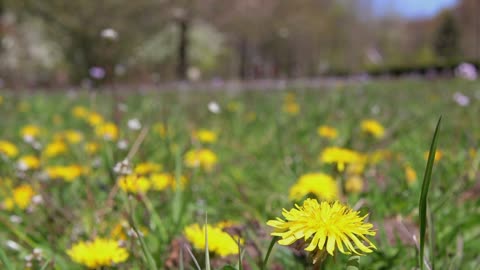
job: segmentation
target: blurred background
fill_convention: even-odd
[[[460,63],[468,62],[477,67],[480,60],[480,0],[293,0],[135,0],[71,1],[61,0],[0,0],[0,87],[39,87],[50,88],[81,85],[90,86],[105,84],[158,84],[175,81],[209,81],[311,78],[365,74],[372,75],[403,75],[408,74],[449,76]]]

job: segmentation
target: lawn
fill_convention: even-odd
[[[363,222],[373,224],[373,235],[366,235],[374,246],[359,259],[360,269],[413,269],[419,266],[419,201],[428,152],[437,120],[442,117],[428,200],[430,213],[425,256],[429,264],[439,269],[479,269],[480,265],[480,184],[479,180],[480,83],[457,80],[422,81],[418,80],[395,80],[338,84],[320,89],[290,89],[283,91],[162,91],[113,93],[106,91],[0,93],[0,269],[82,269],[86,267],[104,269],[163,269],[196,269],[195,260],[203,270],[208,263],[214,269],[259,269],[271,243],[273,229],[266,221],[282,217],[282,208],[289,210],[309,197],[332,206],[337,200],[365,217]],[[337,244],[333,258],[325,253],[326,259],[312,265],[316,254],[304,251],[303,240],[298,240],[293,245],[274,245],[266,269],[346,269],[347,262],[358,258],[344,253]],[[349,150],[350,159],[331,161],[325,157],[326,150]],[[207,222],[209,252],[205,253],[205,237],[202,227]]]

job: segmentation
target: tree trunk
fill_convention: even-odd
[[[183,18],[179,20],[178,19],[179,35],[178,51],[177,58],[178,56],[177,63],[177,79],[182,80],[187,80],[188,60],[188,54],[189,42],[188,33],[189,35],[190,21],[187,19]]]

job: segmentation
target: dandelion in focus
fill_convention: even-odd
[[[275,229],[271,236],[277,236],[281,238],[278,242],[281,245],[291,245],[297,241],[304,241],[305,250],[313,253],[313,263],[322,262],[329,255],[334,256],[336,250],[347,255],[353,253],[359,255],[366,253],[371,253],[376,247],[366,236],[373,236],[377,233],[372,230],[373,225],[364,221],[367,215],[361,217],[359,212],[352,209],[338,202],[319,202],[315,199],[306,199],[301,206],[296,204],[294,209],[288,210],[284,209],[282,213],[285,219],[278,218],[267,222],[267,224]]]
[[[97,238],[92,241],[80,242],[73,245],[67,252],[68,256],[75,262],[83,265],[91,269],[112,266],[119,264],[127,260],[129,256],[128,252],[125,248],[120,246],[118,241],[109,239],[101,238]]]
[[[319,199],[323,200],[330,201],[338,199],[338,188],[337,184],[334,179],[330,176],[326,174],[322,173],[308,173],[301,176],[295,184],[290,188],[289,197],[290,200],[300,200],[305,196],[309,194],[313,194]]]

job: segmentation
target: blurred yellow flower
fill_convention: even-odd
[[[45,147],[43,154],[48,158],[56,157],[57,156],[66,153],[68,149],[66,144],[62,141],[61,140],[57,140],[52,142]]]
[[[295,101],[286,101],[283,106],[283,111],[291,115],[297,115],[300,111],[300,105]]]
[[[405,174],[406,179],[408,184],[410,185],[416,182],[417,180],[417,176],[416,172],[411,166],[407,164],[404,168]]]
[[[84,147],[86,152],[91,155],[97,153],[100,147],[98,143],[94,142],[87,142]]]
[[[41,128],[35,125],[27,125],[23,127],[20,132],[21,137],[25,139],[26,140],[32,140],[36,138],[41,134]]]
[[[218,159],[215,153],[212,151],[208,149],[194,149],[189,151],[188,151],[185,156],[185,163],[187,167],[195,168],[196,167],[201,167],[205,170],[207,171],[211,171],[214,167],[216,164]]]
[[[273,236],[277,236],[281,238],[278,242],[281,245],[290,245],[299,240],[305,241],[307,246],[304,250],[313,252],[313,260],[314,264],[322,261],[329,255],[334,256],[334,252],[337,248],[341,253],[348,254],[354,253],[360,255],[363,253],[371,253],[376,247],[366,236],[374,236],[376,233],[372,229],[374,225],[364,222],[367,215],[362,217],[358,211],[355,211],[337,201],[332,203],[324,201],[320,203],[315,199],[306,199],[301,206],[297,205],[291,210],[283,210],[282,214],[286,220],[279,218],[275,220],[269,220],[266,224],[274,228]]]
[[[238,254],[239,248],[237,243],[238,239],[234,239],[231,235],[224,231],[218,226],[213,226],[208,224],[202,227],[198,224],[193,224],[188,226],[184,230],[184,234],[187,239],[192,245],[196,249],[201,250],[205,250],[205,229],[207,230],[208,240],[208,247],[209,251],[214,253],[222,257]],[[243,239],[240,239],[240,243],[244,243]]]
[[[158,172],[162,170],[162,165],[160,164],[155,163],[151,162],[144,162],[136,165],[134,171],[137,175],[145,175],[150,174],[156,172]]]
[[[101,137],[106,140],[109,140],[116,141],[119,135],[119,131],[117,127],[114,123],[108,122],[107,123],[101,124],[96,127],[96,132],[97,136]]]
[[[89,112],[87,116],[87,121],[90,125],[95,126],[97,126],[103,123],[104,121],[103,117],[99,113],[93,112]]]
[[[15,188],[12,193],[13,193],[13,197],[5,199],[3,203],[3,207],[8,210],[12,210],[14,207],[18,207],[20,209],[26,209],[30,204],[32,199],[35,194],[34,190],[31,186],[27,184],[23,184]]]
[[[150,176],[150,178],[152,185],[152,189],[160,191],[164,190],[170,187],[175,190],[176,185],[176,181],[173,175],[169,173],[155,173]],[[181,176],[180,179],[180,184],[181,188],[183,188],[188,180],[183,176]]]
[[[348,177],[345,182],[345,191],[348,193],[361,193],[359,192],[363,191],[364,185],[364,180],[358,175],[351,175],[353,176],[348,176]]]
[[[368,162],[371,164],[377,164],[381,161],[391,158],[392,154],[389,150],[383,149],[379,150],[377,150],[369,154],[368,155]]]
[[[290,188],[289,197],[290,200],[300,200],[305,196],[309,194],[313,194],[319,199],[323,200],[330,201],[338,199],[338,188],[337,184],[334,179],[330,176],[326,174],[322,173],[308,173],[301,176],[295,184]]]
[[[440,161],[443,157],[443,155],[444,155],[442,150],[438,149],[437,149],[435,154],[434,161],[436,162]],[[424,154],[424,159],[426,160],[428,159],[429,151],[425,151]]]
[[[19,169],[24,171],[29,170],[34,170],[39,168],[40,166],[40,161],[36,156],[30,155],[25,155],[27,156],[22,156],[17,162],[17,166]]]
[[[203,143],[213,143],[217,141],[217,133],[213,131],[205,129],[201,129],[199,130],[198,130],[193,133],[193,137],[199,141]]]
[[[72,113],[74,117],[82,119],[86,118],[89,114],[89,113],[88,109],[82,106],[76,106],[72,109]]]
[[[67,142],[71,143],[72,144],[76,144],[82,141],[84,137],[83,138],[83,134],[79,131],[75,130],[66,130],[63,134],[63,136]]]
[[[12,143],[8,141],[2,140],[0,140],[0,154],[2,154],[10,158],[16,157],[18,154],[18,148]]]
[[[118,179],[118,182],[119,186],[123,191],[138,194],[144,194],[150,189],[151,185],[150,181],[145,177],[142,176],[138,176],[134,174],[130,174],[132,175],[123,176]]]
[[[71,182],[81,176],[85,171],[86,170],[79,165],[69,165],[65,166],[51,166],[46,168],[45,170],[50,179],[61,179],[67,182]]]
[[[362,162],[362,155],[355,151],[349,149],[337,147],[329,147],[324,149],[319,158],[321,162],[328,163],[336,163],[338,171],[343,171],[346,164],[357,163]]]
[[[323,126],[318,127],[317,132],[319,136],[325,138],[329,139],[333,139],[337,138],[338,134],[337,130],[333,127],[325,125],[321,125]]]
[[[97,238],[92,241],[82,242],[84,241],[74,244],[67,252],[68,256],[75,262],[83,265],[91,269],[100,268],[111,266],[114,266],[127,260],[129,255],[127,250],[119,245],[118,241],[109,239],[101,238]]]
[[[161,137],[161,138],[165,138],[167,134],[166,132],[166,128],[164,124],[162,123],[156,123],[153,127],[153,131]]]
[[[383,126],[377,121],[372,119],[366,119],[368,120],[363,120],[361,123],[361,130],[366,133],[371,135],[376,138],[383,138],[385,134],[385,130]]]

